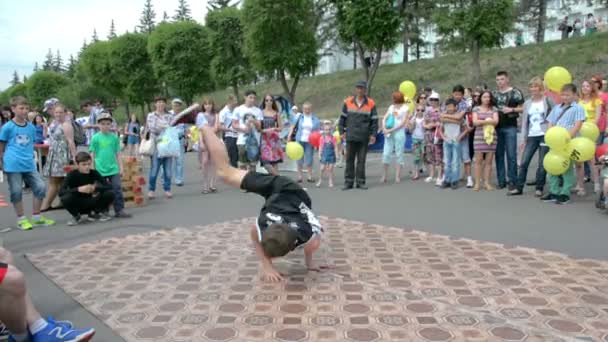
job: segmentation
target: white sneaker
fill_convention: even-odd
[[[467,183],[466,187],[468,188],[472,188],[474,184],[473,181],[473,180],[471,176],[467,177]]]
[[[435,185],[437,186],[441,186],[443,183],[443,177],[439,178],[437,178],[436,181]]]
[[[596,194],[600,192],[600,187],[599,183],[594,183],[594,193]]]
[[[434,181],[435,180],[431,177],[427,177],[424,181],[426,182],[424,183],[430,183]]]

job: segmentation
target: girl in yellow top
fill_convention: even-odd
[[[586,80],[582,82],[579,98],[579,103],[585,110],[586,122],[590,122],[598,124],[600,117],[603,104],[597,93],[589,81]],[[575,189],[580,197],[585,195],[584,184],[584,170],[583,163],[576,163],[577,177],[577,185]],[[591,178],[594,183],[594,192],[596,193],[600,190],[598,180],[598,171],[594,162],[590,162],[589,164],[591,171]]]

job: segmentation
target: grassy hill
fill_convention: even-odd
[[[511,80],[514,85],[527,92],[527,82],[535,75],[542,76],[549,67],[558,65],[566,67],[574,77],[577,84],[594,73],[608,74],[608,33],[601,33],[588,38],[579,38],[540,44],[486,51],[481,56],[482,79],[491,88],[495,87],[495,73],[500,70],[507,70],[511,75]],[[384,65],[380,67],[373,85],[372,96],[376,101],[381,112],[390,104],[390,95],[403,80],[412,80],[420,88],[428,85],[439,91],[442,96],[449,94],[454,85],[474,86],[471,82],[471,58],[469,53],[446,56],[434,59],[417,61],[404,64]],[[353,84],[364,76],[360,69],[307,78],[301,81],[296,93],[298,105],[304,101],[312,101],[317,114],[323,117],[336,117],[340,111],[342,100],[353,91]],[[267,82],[253,87],[259,95],[267,93],[281,94],[282,90],[279,82]],[[222,104],[227,95],[231,93],[230,89],[205,94]],[[241,91],[247,88],[242,86]]]

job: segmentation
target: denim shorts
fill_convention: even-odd
[[[460,142],[461,152],[461,159],[463,163],[470,163],[471,161],[468,136],[463,138]]]
[[[14,204],[22,201],[23,183],[30,187],[34,197],[41,200],[45,198],[46,194],[46,184],[38,172],[34,171],[32,172],[23,172],[19,173],[5,172],[8,181],[10,196],[10,201]]]
[[[314,148],[310,143],[306,142],[299,142],[302,146],[304,150],[304,154],[303,158],[298,161],[298,165],[308,167],[312,167],[313,163],[314,152]]]

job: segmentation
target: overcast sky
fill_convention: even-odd
[[[35,62],[42,64],[49,48],[55,53],[58,48],[65,62],[71,53],[76,55],[86,38],[87,42],[91,41],[93,30],[96,29],[100,39],[106,39],[112,19],[114,19],[117,33],[121,34],[128,30],[132,32],[134,27],[139,24],[139,19],[145,0],[0,0],[0,90],[9,87],[15,69],[21,78],[32,73]],[[159,22],[165,10],[170,17],[174,14],[179,0],[151,0]],[[206,12],[206,0],[188,0],[192,17],[202,23]]]

